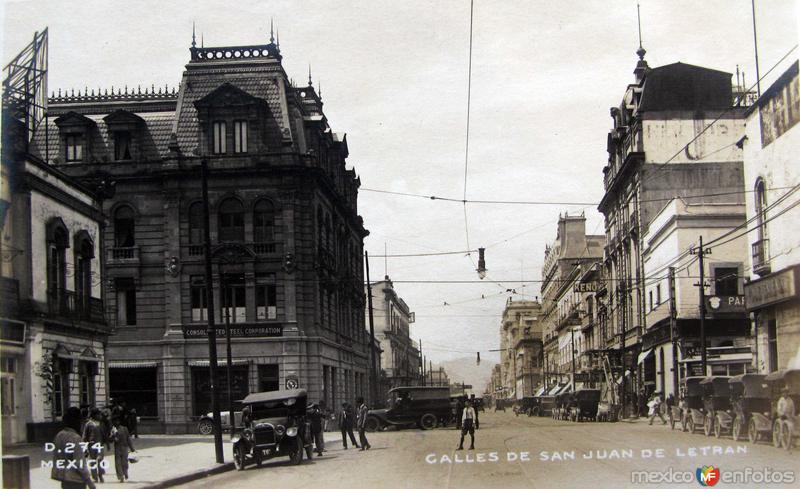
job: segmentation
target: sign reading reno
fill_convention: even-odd
[[[752,310],[794,298],[797,294],[796,281],[796,268],[790,268],[766,277],[762,279],[745,284],[745,291],[746,305],[748,310]]]
[[[282,336],[282,325],[254,324],[231,324],[230,329],[231,337],[278,337]],[[185,339],[198,338],[207,338],[207,329],[205,325],[183,325],[182,330]],[[225,326],[216,327],[216,334],[217,338],[224,338],[226,334]]]

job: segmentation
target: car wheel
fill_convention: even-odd
[[[759,433],[756,427],[755,420],[751,419],[748,425],[748,438],[751,444],[757,444],[759,437]]]
[[[686,422],[686,431],[690,433],[694,433],[695,429],[695,424],[693,418],[689,417]]]
[[[790,451],[792,447],[793,443],[793,435],[791,427],[787,424],[784,424],[782,431],[782,442],[784,450]]]
[[[290,454],[290,460],[293,465],[297,465],[301,463],[303,456],[303,446],[302,441],[297,437],[295,441],[296,445]]]
[[[673,416],[671,412],[669,418],[669,421],[671,430],[674,430],[675,428],[676,421],[674,415]]]
[[[420,427],[424,430],[431,429],[435,428],[437,424],[437,420],[436,416],[430,413],[426,413],[421,417],[420,422]]]
[[[776,420],[773,424],[773,446],[777,448],[781,448],[782,438],[782,426],[780,420]]]
[[[713,431],[713,422],[707,415],[704,420],[703,427],[703,431],[705,436],[710,437]]]
[[[209,435],[214,433],[214,427],[213,422],[207,419],[202,419],[198,425],[199,433],[203,435]]]
[[[722,433],[722,429],[721,424],[719,418],[715,418],[714,423],[714,435],[716,438],[720,438]]]
[[[237,445],[234,449],[233,457],[234,465],[237,470],[241,471],[245,470],[245,455],[243,447],[241,445]]]
[[[732,437],[734,441],[740,441],[742,433],[741,432],[741,418],[737,416],[734,420],[733,422],[732,429]]]

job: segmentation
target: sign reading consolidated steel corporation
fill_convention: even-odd
[[[252,324],[239,324],[230,326],[231,337],[278,337],[282,336],[282,325]],[[207,338],[207,327],[204,325],[183,325],[183,334],[185,339],[198,338]],[[217,338],[224,338],[226,334],[225,326],[215,328]]]

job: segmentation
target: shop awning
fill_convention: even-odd
[[[207,360],[192,360],[187,362],[188,366],[193,367],[209,367],[211,361]],[[248,365],[249,361],[246,359],[234,359],[231,363],[231,365]],[[228,362],[224,360],[218,360],[218,367],[226,367],[228,364]]]
[[[113,361],[108,363],[108,368],[154,368],[158,366],[157,362],[145,361]]]
[[[640,353],[638,356],[637,365],[641,364],[650,354],[652,354],[653,349],[649,349]]]
[[[534,395],[534,397],[536,397],[540,396],[544,393],[545,389],[545,387],[541,387]]]

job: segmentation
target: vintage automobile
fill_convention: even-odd
[[[718,438],[725,432],[731,430],[733,418],[731,409],[729,376],[709,376],[699,383],[703,390],[703,401],[705,417],[703,427],[705,436],[713,434]]]
[[[430,387],[411,386],[407,387],[397,387],[389,390],[389,407],[385,409],[375,409],[369,411],[365,426],[367,431],[375,431],[383,429],[389,426],[401,427],[416,426],[422,429],[431,429],[440,424],[446,425],[452,416],[452,408],[449,387]]]
[[[795,407],[800,405],[800,370],[796,369],[781,370],[768,374],[765,378],[765,382],[769,383],[772,403],[772,430],[773,446],[780,448],[781,446],[787,450],[791,450],[797,437],[800,436],[800,417],[795,410],[795,416],[788,415],[780,416],[777,413],[778,404],[784,388],[788,389],[788,395],[793,400]]]
[[[567,392],[563,392],[556,395],[555,398],[553,413],[553,418],[561,420],[567,420],[569,413],[569,409],[572,404],[572,399],[573,393],[568,391]]]
[[[695,377],[687,377],[681,380],[683,397],[681,404],[681,425],[684,432],[694,433],[695,428],[703,426],[705,422],[705,413],[702,398],[703,390],[699,383],[706,377],[697,376]]]
[[[209,412],[201,417],[198,422],[198,430],[201,435],[209,435],[214,432],[213,413]],[[231,429],[230,415],[230,411],[221,411],[220,414],[221,424],[223,431],[227,431]],[[234,411],[236,425],[241,427],[242,417],[241,406],[239,405],[239,410]]]
[[[756,443],[761,436],[771,436],[772,422],[770,415],[771,408],[768,385],[765,380],[765,375],[757,374],[742,374],[729,379],[732,409],[734,416],[731,433],[734,441],[740,441],[746,436],[751,443]]]
[[[597,416],[601,393],[599,389],[582,388],[577,390],[574,394],[572,403],[569,414],[572,421],[594,420]]]
[[[554,396],[542,395],[535,398],[536,402],[531,414],[534,416],[551,416],[554,406],[555,399]]]
[[[535,398],[531,397],[524,397],[516,402],[514,406],[514,412],[517,417],[521,414],[530,416],[534,406]]]
[[[264,459],[280,456],[288,456],[293,464],[299,464],[302,460],[304,451],[310,459],[312,455],[312,441],[310,423],[306,420],[307,400],[307,392],[302,389],[255,393],[248,395],[243,401],[243,426],[236,429],[232,438],[234,464],[237,470],[244,470],[249,462],[253,461],[259,467]]]

